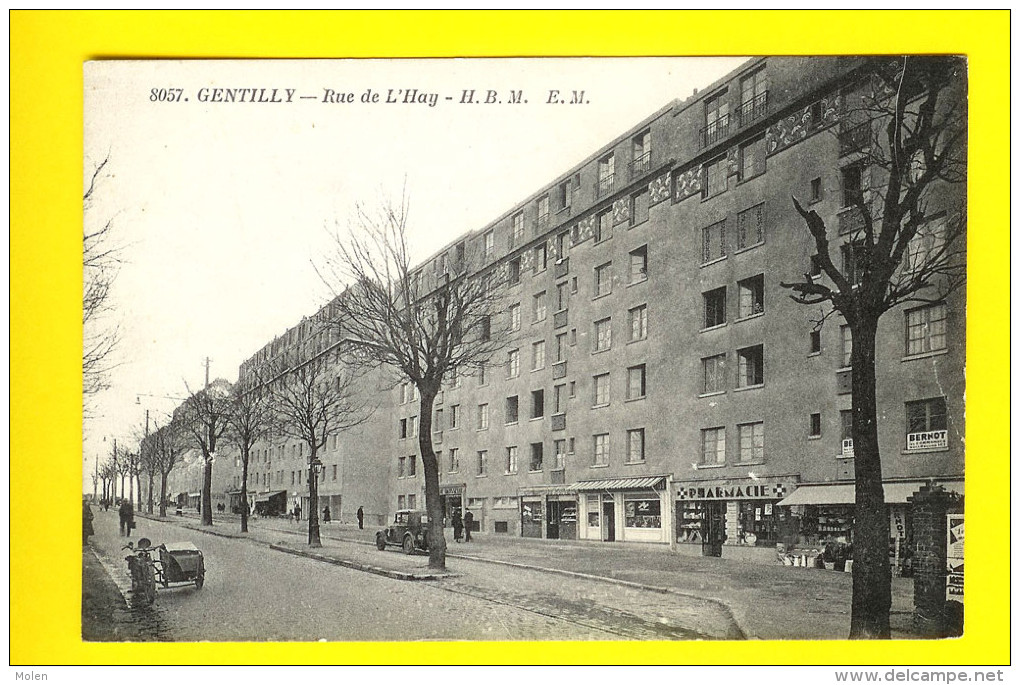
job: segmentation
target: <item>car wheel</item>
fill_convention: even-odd
[[[383,551],[386,549],[386,543],[384,535],[380,533],[376,535],[376,546],[378,550]]]
[[[415,549],[413,540],[412,536],[408,535],[404,537],[402,547],[404,554],[410,555],[414,553]]]

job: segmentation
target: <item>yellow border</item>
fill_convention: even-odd
[[[410,661],[433,663],[576,663],[1009,664],[1009,394],[1003,360],[1009,359],[1007,316],[1009,284],[1009,16],[1007,12],[853,11],[785,12],[503,12],[446,13],[424,12],[59,12],[17,11],[10,13],[11,153],[11,275],[10,658],[12,664],[231,664],[393,663],[393,649],[384,645],[314,644],[85,644],[80,642],[80,568],[77,554],[80,434],[80,245],[82,162],[82,62],[95,57],[402,57],[560,55],[797,54],[949,52],[969,55],[971,112],[967,402],[968,515],[967,634],[961,640],[933,643],[724,643],[480,644],[441,643],[414,651]]]

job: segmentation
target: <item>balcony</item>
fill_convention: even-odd
[[[607,196],[614,191],[615,174],[611,173],[600,178],[594,186],[596,200],[597,199]]]
[[[845,208],[840,211],[837,217],[838,221],[838,229],[839,235],[845,235],[855,233],[864,229],[864,213],[860,207],[853,206]],[[866,205],[867,210],[870,211],[870,205]]]
[[[651,151],[649,150],[641,154],[628,164],[629,179],[633,180],[649,172],[651,165]]]
[[[729,115],[727,114],[722,116],[710,123],[700,131],[701,147],[705,148],[721,140],[727,136],[729,132]]]
[[[865,123],[841,130],[838,135],[840,155],[843,156],[862,151],[869,147],[871,136],[871,122],[865,122]]]
[[[568,310],[565,309],[554,313],[554,319],[553,321],[554,329],[558,329],[567,326],[568,322]]]
[[[741,104],[739,112],[740,124],[741,128],[747,126],[755,121],[765,117],[768,112],[768,90],[756,95],[747,101]]]
[[[554,268],[554,278],[560,278],[566,276],[569,271],[569,258],[563,257],[555,261]]]
[[[852,369],[849,369],[837,372],[837,394],[842,395],[852,393]]]
[[[561,362],[556,362],[552,365],[553,379],[557,379],[564,378],[567,372],[567,365],[566,361],[559,361]]]
[[[560,414],[555,414],[551,416],[551,431],[564,431],[566,428],[566,416],[564,412]]]
[[[443,441],[443,431],[434,431],[432,434],[432,441],[433,445],[441,445]]]

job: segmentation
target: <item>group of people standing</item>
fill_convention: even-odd
[[[459,508],[453,514],[451,521],[454,532],[454,538],[455,542],[461,542],[463,536],[463,542],[470,542],[474,518],[471,511],[467,511],[462,518]]]

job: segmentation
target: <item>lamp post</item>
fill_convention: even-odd
[[[318,477],[323,467],[322,463],[317,457],[313,457],[309,463],[309,510],[308,514],[309,526],[308,544],[312,547],[321,547],[321,542],[318,513]]]

